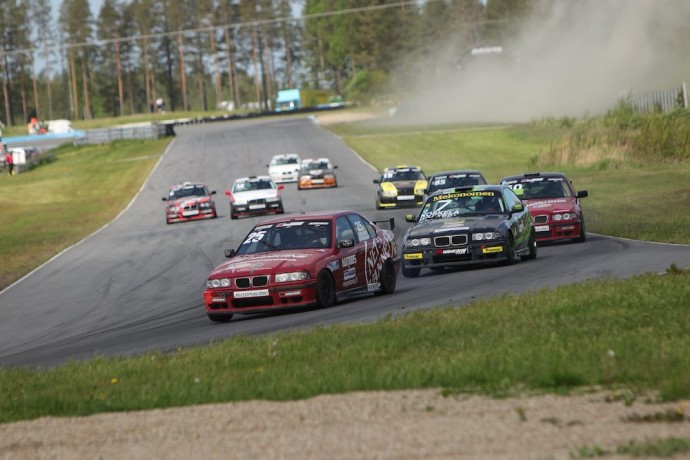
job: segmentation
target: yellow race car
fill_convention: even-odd
[[[423,171],[418,166],[399,165],[399,166],[386,168],[381,174],[380,178],[373,181],[377,185],[375,209],[420,206],[423,204],[424,194],[427,187],[427,179]]]

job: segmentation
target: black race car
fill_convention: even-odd
[[[481,172],[477,170],[452,170],[450,171],[444,171],[435,173],[428,178],[428,185],[424,196],[424,200],[437,191],[441,190],[465,186],[482,185],[488,184],[486,180]]]
[[[433,194],[425,201],[418,216],[407,214],[406,220],[414,223],[404,236],[402,274],[406,277],[418,277],[422,268],[441,270],[447,267],[484,263],[517,263],[521,257],[534,260],[537,255],[537,244],[531,216],[526,207],[510,187],[497,185],[484,185],[441,190]]]

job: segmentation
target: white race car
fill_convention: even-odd
[[[285,186],[276,184],[269,176],[251,176],[236,179],[231,190],[226,190],[225,193],[230,199],[230,215],[231,219],[236,219],[241,216],[264,214],[272,213],[279,214],[284,213],[282,199],[278,194]]]
[[[268,168],[268,173],[272,180],[277,183],[286,182],[296,182],[298,179],[301,163],[299,155],[293,153],[274,155],[267,166]]]

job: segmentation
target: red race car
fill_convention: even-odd
[[[587,190],[577,191],[573,188],[572,182],[562,172],[536,172],[509,176],[503,178],[499,184],[510,186],[527,206],[532,216],[537,242],[547,242],[565,240],[572,240],[576,242],[586,242],[586,236],[585,221],[579,200],[588,196]]]
[[[203,295],[206,313],[213,322],[228,322],[235,313],[245,314],[308,306],[329,307],[345,298],[363,293],[390,294],[394,292],[400,264],[397,246],[393,233],[394,219],[386,220],[391,229],[379,228],[380,222],[372,222],[358,213],[350,211],[332,211],[279,217],[261,222],[252,229],[236,250],[227,248],[225,255],[230,259],[217,267],[210,273]]]
[[[166,202],[165,208],[166,222],[168,224],[193,220],[216,218],[217,216],[215,203],[212,196],[217,191],[210,191],[205,184],[201,183],[183,182],[185,183],[172,186],[167,196],[161,199]]]

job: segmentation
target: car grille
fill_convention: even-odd
[[[548,215],[536,215],[538,216],[534,216],[534,223],[537,224],[546,224],[548,220]]]
[[[259,204],[265,204],[266,202],[266,200],[262,198],[263,199],[258,199],[248,200],[248,204],[250,205]]]
[[[184,210],[182,211],[198,210],[198,206],[195,202],[194,204],[184,206],[182,209]]]
[[[258,276],[250,277],[235,278],[235,284],[237,288],[244,289],[252,287],[262,287],[268,285],[268,275],[262,275]]]
[[[468,238],[466,234],[458,234],[460,235],[438,236],[434,238],[434,246],[439,247],[458,246],[467,244]]]
[[[414,187],[397,187],[398,193],[398,195],[414,195]]]

